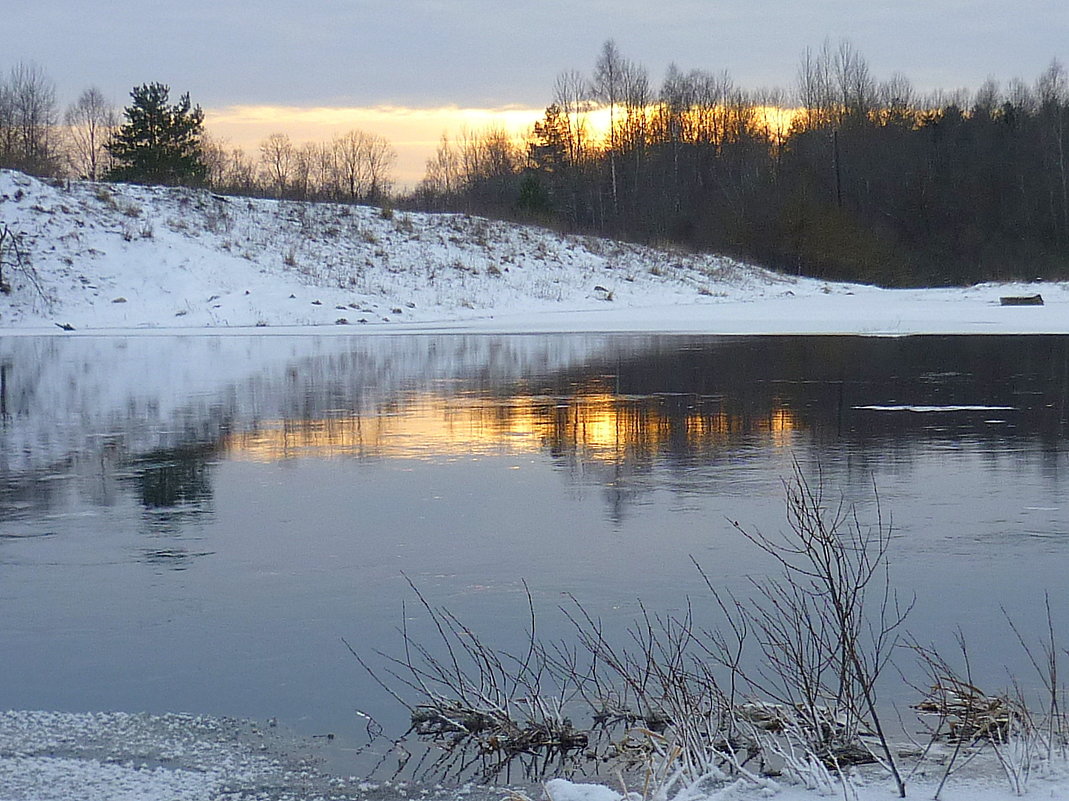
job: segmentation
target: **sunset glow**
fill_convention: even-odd
[[[355,128],[382,136],[390,142],[397,153],[395,176],[400,185],[411,188],[423,178],[427,159],[433,156],[443,134],[455,141],[466,132],[476,132],[491,127],[502,128],[518,140],[522,140],[545,110],[517,107],[489,108],[462,108],[454,106],[431,108],[409,108],[394,106],[354,107],[264,106],[234,106],[206,110],[206,124],[211,134],[233,147],[239,147],[255,157],[261,142],[272,133],[285,133],[296,144],[309,141],[324,142]]]
[[[256,105],[242,105],[205,110],[208,131],[228,147],[239,147],[255,158],[262,140],[275,133],[287,134],[294,143],[330,141],[333,137],[357,129],[382,136],[390,142],[398,155],[394,172],[398,187],[412,188],[424,177],[427,160],[433,156],[444,134],[455,143],[467,133],[477,133],[490,129],[503,129],[520,145],[530,137],[534,124],[543,118],[546,109],[515,106],[496,108],[464,108],[456,106],[421,108],[384,105],[369,107],[311,107]],[[772,139],[783,140],[798,113],[797,109],[761,107],[756,110],[758,123]],[[606,107],[583,114],[580,121],[594,142],[607,138],[610,116]]]
[[[498,405],[432,396],[412,396],[387,414],[269,422],[255,430],[231,435],[224,444],[231,458],[267,462],[303,457],[411,458],[450,455],[460,458],[494,454],[512,454],[548,451],[557,454],[573,453],[586,462],[615,463],[652,455],[684,443],[687,451],[700,452],[715,450],[742,436],[765,436],[775,448],[790,447],[801,424],[789,408],[778,405],[763,415],[742,417],[717,407],[680,416],[670,416],[655,399],[619,397],[592,386],[590,391],[566,400],[543,396],[516,396]]]

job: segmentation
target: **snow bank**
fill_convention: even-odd
[[[399,801],[417,797],[430,801],[462,798],[472,801],[533,798],[548,801],[641,801],[641,787],[613,789],[616,782],[588,783],[556,778],[522,792],[505,788],[424,786],[399,782],[369,783],[356,778],[333,777],[318,771],[314,744],[291,736],[270,724],[204,716],[104,713],[10,712],[0,712],[0,800],[5,801],[210,801],[224,797],[246,801],[318,801],[322,799],[376,801]],[[821,794],[775,780],[718,779],[700,787],[684,788],[675,801],[755,801],[772,798],[782,801],[817,801]],[[990,754],[971,763],[968,775],[956,774],[939,796],[946,801],[1009,801],[1015,797]],[[872,773],[856,775],[846,797],[869,801],[895,797],[892,783]],[[1031,777],[1028,797],[1069,799],[1069,777],[1064,770]],[[910,777],[909,797],[932,797],[942,773],[934,761],[927,772]]]
[[[49,712],[1,712],[0,717],[0,799],[7,801],[156,801],[199,801],[223,797],[272,800],[301,794],[301,798],[346,797],[346,782],[318,775],[308,757],[300,757],[296,743],[269,726],[260,727],[250,722],[186,715],[76,714]]]
[[[769,333],[1069,333],[1069,283],[985,285],[962,289],[887,290],[784,276],[720,256],[655,249],[460,215],[387,212],[371,207],[223,197],[203,191],[81,182],[45,183],[16,172],[0,171],[0,223],[16,234],[29,261],[15,265],[12,251],[4,254],[4,278],[13,290],[0,298],[0,328],[8,333],[57,333],[64,324],[78,331],[265,328],[298,327],[300,331],[470,331],[502,333],[536,331],[626,331],[734,334]],[[999,296],[1038,294],[1047,302],[1043,307],[999,307]]]
[[[763,798],[779,801],[817,801],[828,796],[824,793],[772,780],[748,781],[743,778],[708,782],[704,786],[685,788],[673,797],[673,801],[758,801]],[[1021,797],[1013,793],[990,760],[982,760],[966,777],[956,774],[943,788],[939,796],[942,801],[1010,801]],[[644,788],[657,799],[655,788],[632,787],[627,795],[602,785],[582,783],[558,778],[544,783],[546,801],[642,801]],[[896,798],[897,793],[892,782],[866,775],[855,775],[850,786],[831,796],[863,801],[880,801]],[[1069,798],[1069,780],[1064,773],[1033,778],[1024,797],[1059,799]],[[907,798],[933,798],[942,777],[938,765],[933,765],[931,770],[910,777],[907,786]]]
[[[593,310],[611,303],[688,302],[715,295],[722,287],[785,288],[790,284],[773,274],[718,257],[675,254],[592,238],[560,236],[542,230],[464,216],[391,213],[372,207],[221,197],[203,191],[76,182],[51,185],[12,171],[0,171],[0,214],[31,256],[39,287],[25,275],[9,270],[15,291],[0,306],[0,325],[23,328],[68,323],[77,328],[292,326],[379,325],[386,323],[469,318],[502,311]]]

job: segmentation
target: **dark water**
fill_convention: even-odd
[[[7,338],[0,347],[0,708],[198,712],[282,720],[308,734],[336,733],[341,744],[358,738],[357,708],[398,726],[401,712],[366,676],[346,648],[396,653],[403,602],[414,631],[423,625],[404,576],[486,637],[507,647],[524,641],[527,583],[546,637],[569,637],[569,625],[556,610],[572,593],[613,630],[646,607],[667,612],[706,597],[692,557],[719,586],[741,593],[767,567],[729,523],[770,532],[784,527],[782,484],[796,460],[806,474],[873,516],[873,486],[895,532],[891,553],[895,585],[918,598],[908,626],[919,640],[949,643],[958,627],[969,637],[981,677],[1005,684],[1004,663],[1021,672],[1024,663],[1001,621],[1004,608],[1028,635],[1039,631],[1045,591],[1061,631],[1069,620],[1069,464],[1066,452],[1069,339],[1057,337],[764,338],[411,336],[364,338],[261,337]]]

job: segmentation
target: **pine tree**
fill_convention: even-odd
[[[203,112],[200,106],[192,107],[188,92],[183,94],[176,104],[169,105],[169,87],[158,82],[135,87],[131,93],[133,103],[124,109],[125,122],[105,147],[117,164],[105,176],[110,180],[149,184],[199,186],[204,184],[207,174],[202,152]]]

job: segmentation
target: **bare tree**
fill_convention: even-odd
[[[462,187],[461,157],[456,147],[452,145],[447,136],[443,134],[440,141],[434,157],[427,160],[425,176],[421,182],[419,190],[422,194],[432,197],[450,196],[458,194]]]
[[[798,72],[797,87],[800,104],[805,111],[805,128],[819,128],[833,125],[840,128],[846,120],[866,121],[872,111],[877,97],[877,85],[871,74],[867,63],[848,41],[842,39],[835,48],[826,39],[818,54],[806,48]]]
[[[296,148],[293,153],[293,165],[291,183],[294,196],[300,200],[308,200],[314,196],[318,188],[314,183],[315,167],[319,145],[311,142],[307,142]]]
[[[308,155],[311,160],[311,182],[317,189],[318,196],[325,199],[338,200],[344,196],[342,187],[341,172],[337,151],[333,143],[319,143],[308,149]]]
[[[375,134],[370,134],[367,139],[365,147],[366,171],[369,183],[367,197],[375,202],[380,201],[389,194],[393,186],[393,169],[397,159],[396,152],[390,143],[382,136]]]
[[[627,65],[613,40],[609,39],[604,43],[600,54],[596,62],[593,80],[591,86],[594,98],[609,110],[609,153],[610,159],[611,193],[614,213],[618,208],[617,173],[616,151],[617,144],[616,108],[623,98]]]
[[[800,104],[805,111],[805,127],[809,129],[821,128],[831,124],[835,116],[835,101],[829,47],[826,41],[823,50],[819,53],[814,53],[809,47],[805,50],[798,72],[798,92]]]
[[[998,82],[992,78],[988,78],[977,91],[973,99],[972,112],[974,117],[991,119],[1002,104],[1002,94]]]
[[[260,188],[257,181],[255,164],[242,148],[236,147],[228,151],[222,143],[206,140],[204,150],[204,160],[209,169],[209,185],[218,190],[247,196],[259,194]]]
[[[13,96],[11,88],[6,80],[0,78],[0,166],[8,167],[13,166],[13,160],[17,151],[18,138],[15,123],[15,113]]]
[[[557,75],[554,87],[554,102],[563,112],[568,124],[569,141],[568,148],[569,161],[574,165],[579,164],[585,155],[588,137],[587,116],[590,109],[589,95],[591,91],[584,77],[577,70],[570,70]]]
[[[716,74],[711,74],[697,69],[688,73],[687,80],[692,87],[693,95],[693,130],[692,139],[699,144],[710,144],[717,148],[722,145],[727,135],[726,114],[728,99],[734,95],[735,91],[731,77],[726,71]]]
[[[365,135],[363,131],[353,130],[333,140],[333,150],[338,170],[339,184],[349,201],[354,202],[362,198],[366,187],[364,168]]]
[[[59,170],[59,135],[57,123],[57,110],[54,84],[39,67],[31,63],[22,62],[12,68],[6,81],[0,83],[0,165],[43,175],[56,174]]]
[[[335,138],[332,147],[340,187],[349,201],[366,200],[377,200],[389,192],[392,182],[390,172],[396,157],[393,147],[382,137],[359,130],[354,130]]]
[[[900,73],[895,72],[890,79],[880,84],[877,91],[879,98],[878,103],[884,109],[885,122],[913,123],[916,119],[917,100],[915,90],[907,77]]]
[[[652,103],[652,96],[646,69],[640,65],[630,62],[625,62],[623,94],[623,101],[625,116],[622,126],[622,143],[633,155],[635,174],[632,181],[632,197],[636,196],[639,190],[639,176],[649,142],[649,110]]]
[[[832,70],[838,95],[837,99],[841,117],[840,122],[847,120],[858,122],[866,121],[873,107],[876,91],[876,85],[866,61],[848,41],[841,40],[832,57]]]
[[[290,181],[295,158],[294,148],[288,136],[283,133],[273,133],[260,143],[260,163],[265,175],[266,181],[274,187],[276,196],[282,198],[286,194]]]
[[[1019,113],[1034,114],[1037,108],[1036,98],[1030,86],[1019,78],[1014,78],[1008,83],[1007,98],[1008,101]]]
[[[227,149],[227,142],[204,134],[201,141],[202,161],[207,167],[207,174],[206,179],[207,185],[215,189],[231,189],[227,182],[228,174],[228,168],[231,156]]]
[[[480,132],[465,132],[461,152],[461,157],[463,172],[468,179],[489,178],[499,178],[513,175],[518,169],[521,159],[519,150],[508,133],[503,128],[491,126]]]
[[[1035,94],[1045,131],[1044,152],[1052,173],[1057,174],[1057,189],[1054,193],[1060,202],[1051,205],[1061,205],[1060,224],[1063,241],[1069,241],[1069,178],[1067,171],[1065,148],[1066,118],[1069,114],[1069,77],[1064,66],[1056,58],[1040,76],[1036,83]]]
[[[668,68],[659,93],[659,101],[654,121],[657,131],[657,138],[674,146],[687,139],[688,114],[695,105],[694,86],[687,75],[683,74],[675,63],[671,63]]]
[[[64,117],[68,140],[67,156],[69,164],[76,175],[95,181],[110,167],[110,157],[104,146],[118,125],[118,117],[115,107],[106,100],[100,90],[94,86],[83,91],[76,101],[67,108]]]

